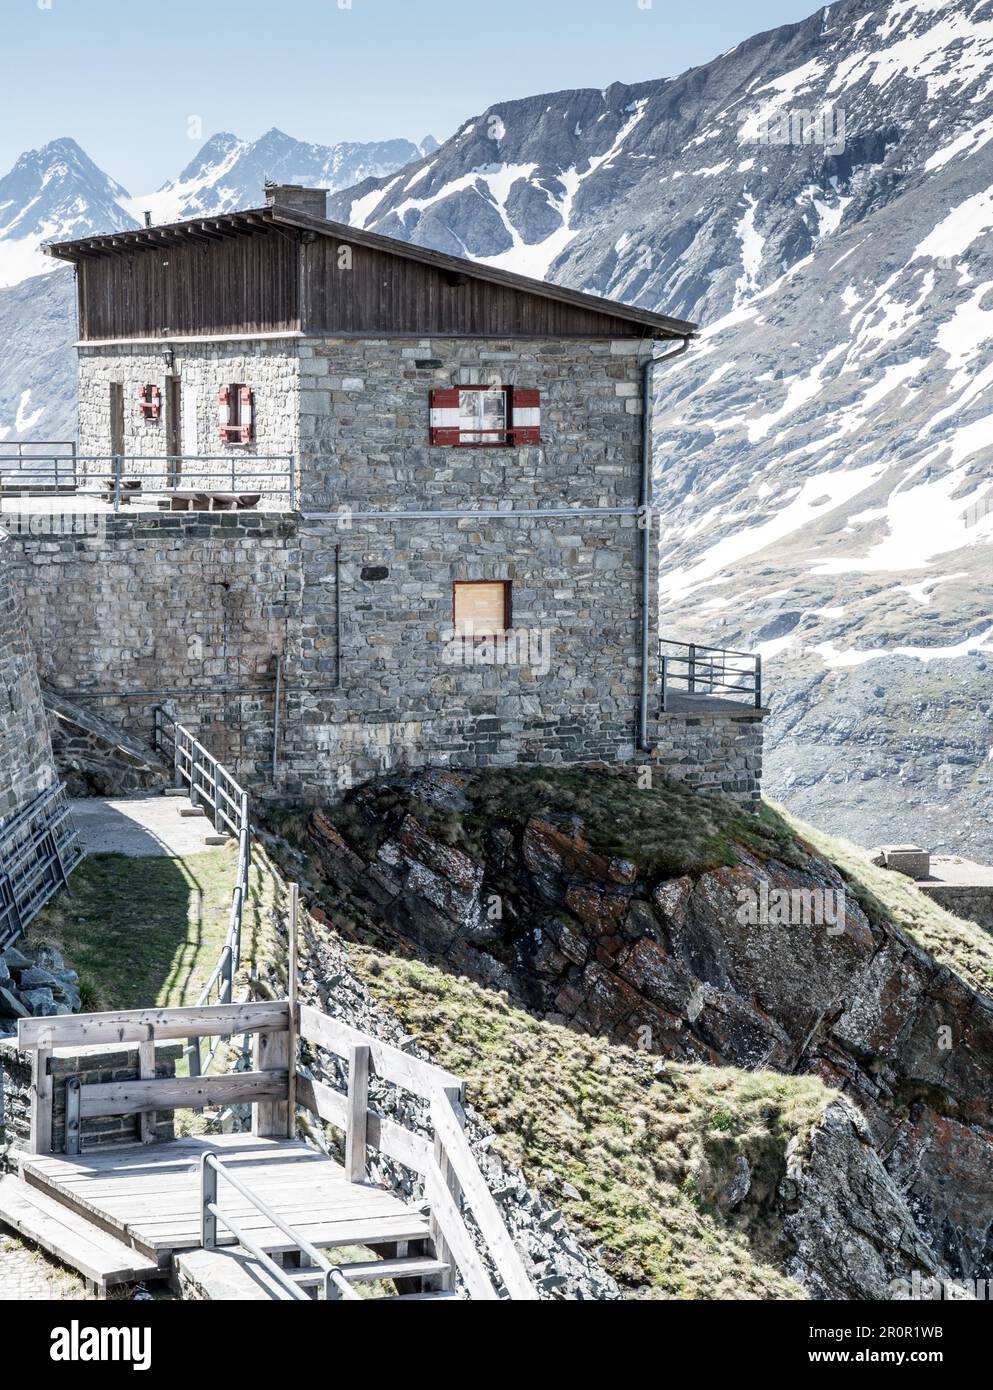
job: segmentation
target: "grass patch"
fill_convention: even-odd
[[[977,991],[993,997],[993,937],[978,924],[956,917],[915,886],[912,880],[901,874],[872,864],[865,850],[842,838],[823,833],[780,807],[771,808],[801,841],[835,864],[851,885],[857,900],[871,921],[878,923],[889,921],[900,927],[938,962],[945,965]]]
[[[771,806],[754,815],[724,796],[704,797],[656,774],[653,787],[640,787],[636,769],[589,768],[541,769],[520,767],[441,775],[456,784],[471,804],[463,811],[445,810],[430,797],[430,790],[403,779],[388,779],[358,791],[341,804],[325,808],[323,812],[355,850],[370,860],[404,814],[411,810],[433,837],[482,859],[486,837],[495,826],[506,825],[520,832],[532,817],[546,819],[560,827],[580,826],[583,838],[596,854],[630,861],[646,876],[664,878],[738,864],[737,846],[764,860],[771,858],[801,864],[792,830]],[[269,827],[296,849],[308,853],[307,831],[298,811],[269,811]]]
[[[61,895],[40,914],[26,935],[27,947],[54,946],[79,973],[83,1011],[194,1005],[217,962],[225,938],[237,865],[237,847],[230,846],[182,858],[155,857],[133,858],[115,854],[88,855],[71,878],[71,895]],[[265,913],[271,902],[272,885],[269,877],[254,869],[243,924],[243,965],[253,960]]]
[[[786,1145],[796,1136],[808,1135],[835,1094],[815,1078],[673,1064],[539,1021],[509,1005],[506,998],[420,963],[349,945],[353,967],[377,999],[392,1010],[438,1062],[466,1077],[469,1100],[495,1128],[500,1156],[517,1167],[562,1211],[570,1226],[623,1285],[643,1298],[802,1299],[805,1292],[777,1268],[776,1218],[769,1205],[784,1170]],[[751,1170],[751,1192],[738,1209],[728,1210],[727,1187],[743,1158]]]

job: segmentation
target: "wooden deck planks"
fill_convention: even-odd
[[[0,1178],[0,1221],[103,1288],[122,1282],[137,1282],[158,1275],[158,1264],[94,1225],[53,1198],[10,1175]]]
[[[242,1135],[229,1135],[177,1141],[71,1157],[29,1156],[21,1164],[26,1181],[70,1208],[101,1222],[161,1262],[170,1252],[200,1245],[200,1158],[205,1151],[215,1152],[278,1214],[317,1247],[424,1239],[428,1233],[427,1219],[380,1188],[347,1182],[342,1167],[298,1141]],[[253,1239],[274,1250],[293,1248],[291,1242],[221,1176],[218,1203]],[[222,1227],[218,1235],[227,1243],[232,1237]]]

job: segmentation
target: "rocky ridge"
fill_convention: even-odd
[[[504,772],[504,799],[494,801],[493,779],[484,774],[426,773],[383,781],[351,793],[343,807],[313,814],[299,843],[308,857],[317,917],[360,939],[375,939],[506,994],[513,1004],[553,1023],[683,1062],[818,1076],[857,1106],[868,1136],[933,1259],[956,1277],[985,1278],[993,1271],[993,1112],[985,1079],[993,1053],[993,951],[983,933],[930,907],[943,931],[951,924],[971,941],[973,989],[956,971],[940,940],[910,937],[873,894],[767,814],[754,831],[731,808],[669,788],[629,792],[627,854],[603,821],[622,826],[618,778],[588,773],[557,779]],[[696,841],[689,832],[696,802],[707,828]],[[578,798],[575,778],[592,779]],[[767,906],[787,902],[786,915]]]

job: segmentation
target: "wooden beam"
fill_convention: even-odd
[[[432,1145],[427,1139],[370,1109],[366,1114],[366,1135],[368,1147],[387,1155],[422,1176],[427,1170],[428,1164],[434,1161]],[[348,1099],[344,1094],[308,1077],[298,1071],[296,1082],[298,1103],[325,1122],[347,1133],[348,1117]]]
[[[366,1044],[349,1048],[348,1069],[348,1084],[345,1170],[349,1182],[360,1183],[365,1181],[366,1171],[367,1122],[370,1057],[370,1050]]]
[[[300,1036],[346,1059],[352,1046],[369,1045],[371,1066],[375,1074],[428,1099],[439,1089],[452,1088],[461,1091],[462,1083],[460,1078],[433,1064],[422,1061],[368,1036],[336,1019],[330,1017],[307,1005],[300,1005]]]
[[[144,1081],[155,1080],[155,1044],[153,1040],[146,1040],[138,1044],[139,1066],[139,1078]],[[148,1144],[155,1141],[155,1111],[142,1111],[140,1117],[140,1136],[142,1144]]]
[[[288,1025],[288,1004],[284,1001],[255,1001],[247,1003],[197,1007],[155,1008],[27,1019],[19,1020],[17,1038],[20,1051],[43,1047],[139,1042],[154,1038],[160,1040],[286,1029]]]
[[[252,1133],[259,1137],[286,1138],[288,1125],[289,1061],[289,1031],[282,1031],[257,1035],[254,1040],[254,1059],[258,1074],[270,1074],[275,1067],[284,1078],[283,1089],[269,1098],[262,1097],[253,1107]]]
[[[51,1051],[48,1047],[40,1047],[34,1052],[31,1061],[30,1112],[30,1134],[29,1141],[31,1153],[50,1154],[52,1150],[52,1120],[53,1082],[49,1070]]]
[[[288,1080],[286,1071],[253,1071],[195,1078],[166,1078],[85,1085],[81,1087],[81,1119],[138,1113],[151,1108],[158,1109],[199,1108],[209,1104],[227,1104],[239,1102],[255,1102],[261,1099],[285,1097]]]

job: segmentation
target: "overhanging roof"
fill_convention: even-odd
[[[417,246],[401,240],[310,215],[299,210],[279,204],[210,217],[200,217],[174,223],[49,244],[43,250],[52,257],[72,262],[109,256],[125,255],[193,242],[221,241],[242,236],[263,235],[273,231],[286,235],[304,232],[328,237],[434,267],[444,272],[495,284],[561,302],[654,330],[659,336],[687,338],[695,333],[698,325],[609,299],[589,294]]]

